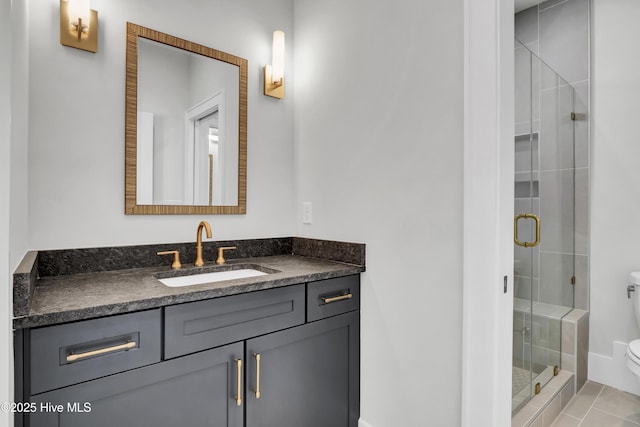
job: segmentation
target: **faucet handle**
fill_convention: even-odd
[[[237,248],[235,247],[222,247],[218,248],[218,254],[216,262],[217,264],[221,265],[225,263],[224,252],[226,250],[234,250]]]
[[[171,266],[172,269],[180,269],[182,266],[180,260],[180,254],[178,250],[173,250],[169,251],[163,251],[157,252],[157,256],[164,255],[173,255],[173,260]]]

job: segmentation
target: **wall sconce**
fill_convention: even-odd
[[[98,16],[97,11],[90,9],[89,0],[60,0],[60,43],[63,45],[92,52],[97,52],[98,46]]]
[[[285,35],[283,31],[274,31],[273,36],[273,41],[272,64],[264,66],[264,94],[273,97],[280,99],[284,98],[284,77]]]

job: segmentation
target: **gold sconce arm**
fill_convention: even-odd
[[[284,98],[284,77],[276,81],[273,80],[272,69],[271,65],[265,65],[263,75],[264,73],[264,95],[280,99]]]

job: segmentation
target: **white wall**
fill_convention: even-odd
[[[125,50],[126,20],[246,58],[249,62],[248,89],[248,198],[246,215],[205,217],[212,224],[215,239],[264,237],[292,235],[294,231],[293,176],[293,100],[291,95],[280,101],[261,96],[261,67],[271,59],[271,32],[278,27],[292,35],[292,0],[277,0],[266,2],[255,0],[170,1],[166,0],[92,0],[92,7],[99,13],[99,51],[95,54],[61,46],[58,40],[58,0],[39,1],[30,11],[29,234],[29,247],[36,249],[104,246],[193,240],[198,223],[204,216],[124,216],[124,160]],[[286,72],[291,75],[291,59]]]
[[[295,41],[295,122],[297,205],[297,235],[367,243],[367,272],[363,274],[361,396],[363,420],[374,427],[438,425],[443,426],[460,425],[461,397],[462,214],[463,142],[463,2],[378,0],[373,8],[367,0],[339,1],[296,0],[294,5]],[[313,202],[313,225],[301,224],[301,204],[307,201]]]
[[[640,240],[640,223],[637,216],[640,211],[640,181],[638,163],[640,152],[636,122],[640,112],[637,95],[640,91],[640,58],[637,47],[640,36],[640,4],[634,0],[593,0],[592,45],[592,65],[593,157],[591,220],[591,292],[589,377],[623,389],[621,374],[632,380],[631,375],[626,369],[623,355],[612,355],[613,341],[627,342],[640,337],[640,333],[633,314],[632,302],[625,296],[629,273],[640,270],[638,247]]]
[[[0,0],[0,57],[10,59],[0,61],[0,200],[6,201],[0,204],[0,290],[0,378],[0,402],[13,402],[13,353],[11,320],[12,316],[12,297],[11,274],[24,254],[26,246],[27,176],[27,117],[28,35],[27,6],[23,1]],[[10,413],[0,412],[0,425],[13,426],[13,418]]]
[[[12,41],[11,64],[12,71],[11,82],[11,225],[11,250],[10,263],[12,272],[21,260],[27,250],[28,218],[27,214],[28,204],[28,148],[29,120],[28,116],[29,100],[28,78],[29,72],[29,44],[28,2],[12,0]]]
[[[0,290],[0,353],[0,402],[12,402],[12,372],[11,313],[10,258],[10,203],[0,203]],[[10,200],[11,128],[11,65],[9,61],[0,61],[0,200]],[[11,0],[0,0],[0,57],[5,58],[11,57]],[[11,422],[11,415],[0,411],[0,424],[7,425]]]

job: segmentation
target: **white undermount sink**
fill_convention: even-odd
[[[158,280],[165,285],[171,287],[179,287],[230,280],[261,276],[269,274],[262,271],[249,268],[244,269],[230,270],[213,272],[197,274],[159,279]]]

